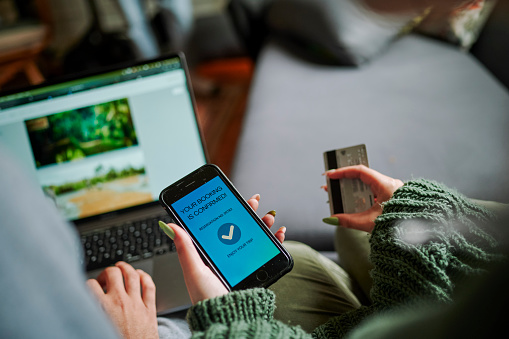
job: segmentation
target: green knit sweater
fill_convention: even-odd
[[[417,303],[429,302],[452,303],[455,286],[484,271],[488,264],[501,259],[495,239],[484,230],[484,225],[494,220],[494,215],[456,192],[436,183],[424,180],[413,180],[396,191],[392,199],[384,204],[382,215],[376,219],[374,229],[370,238],[373,286],[371,290],[372,304],[330,319],[327,323],[320,326],[310,335],[298,327],[291,327],[272,319],[275,306],[274,293],[264,289],[254,289],[235,292],[198,303],[189,310],[188,319],[194,337],[298,338],[303,337],[328,338],[340,338],[362,322],[366,317],[403,307],[411,307]]]

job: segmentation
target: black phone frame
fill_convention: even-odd
[[[281,244],[265,224],[244,199],[225,175],[218,166],[211,164],[206,164],[161,191],[159,201],[168,214],[188,233],[200,255],[208,267],[214,272],[229,291],[236,290],[240,290],[257,287],[267,287],[274,283],[293,268],[293,259],[290,254]],[[267,262],[237,284],[232,287],[203,248],[171,205],[177,201],[217,176],[219,176],[225,184],[278,249],[280,253]],[[261,271],[267,272],[267,279],[262,281],[256,275]]]

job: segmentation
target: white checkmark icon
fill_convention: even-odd
[[[235,225],[231,225],[230,227],[230,231],[228,236],[226,235],[222,235],[223,240],[224,239],[231,240],[233,236],[234,226]]]

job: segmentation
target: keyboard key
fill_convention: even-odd
[[[171,219],[167,214],[163,214],[158,217],[129,222],[121,225],[116,225],[101,232],[94,232],[81,236],[81,242],[84,249],[85,257],[84,261],[88,270],[92,270],[109,266],[120,260],[124,260],[130,262],[149,258],[155,255],[159,255],[175,250],[174,244],[160,229],[158,225],[159,219],[169,223]]]

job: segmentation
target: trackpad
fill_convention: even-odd
[[[156,286],[156,301],[157,311],[159,315],[183,310],[190,307],[191,303],[183,276],[181,267],[176,252],[172,252],[161,255],[157,255],[151,259],[131,263],[135,269],[140,269],[151,275]],[[87,278],[96,278],[105,269],[98,269],[87,273]]]
[[[156,301],[158,314],[173,312],[182,310],[190,307],[191,303],[185,283],[181,267],[176,252],[156,256],[153,261],[154,267],[152,276],[156,285],[157,290],[156,295]]]
[[[151,260],[141,260],[143,261],[136,262],[131,265],[136,269],[140,269],[152,276],[153,274],[153,266],[154,268],[153,261]]]

